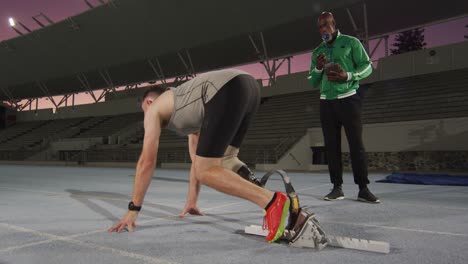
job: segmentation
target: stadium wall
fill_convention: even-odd
[[[381,123],[364,125],[363,134],[363,140],[369,160],[369,170],[429,170],[462,171],[467,169],[468,165],[468,117],[457,118],[386,123]],[[320,170],[324,168],[316,164],[312,164],[312,147],[324,146],[321,128],[310,128],[305,136],[279,160],[278,164],[259,164],[257,168],[264,169],[282,168],[293,170]],[[342,134],[342,145],[344,168],[351,169],[349,159],[349,149],[347,140],[343,129]]]

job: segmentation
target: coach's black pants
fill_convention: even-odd
[[[320,115],[328,162],[328,167],[332,184],[342,185],[343,181],[342,173],[341,140],[341,127],[343,126],[348,140],[352,164],[352,168],[354,177],[354,183],[361,185],[369,184],[367,166],[367,160],[365,150],[362,139],[361,101],[360,96],[357,94],[342,99],[328,100],[320,100]]]

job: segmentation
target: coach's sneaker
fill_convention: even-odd
[[[289,198],[284,194],[280,192],[276,192],[274,195],[272,200],[267,207],[264,218],[263,223],[263,230],[268,230],[268,234],[265,239],[270,243],[274,242],[280,238],[284,234],[285,221],[289,212],[290,202]]]
[[[236,173],[246,180],[251,182],[258,186],[263,187],[263,186],[260,181],[260,180],[255,177],[253,172],[246,166],[241,166]]]
[[[334,187],[331,192],[324,197],[324,200],[330,201],[339,200],[343,200],[344,198],[344,194],[342,190],[341,186],[334,186]]]
[[[360,189],[358,196],[358,201],[360,201],[370,203],[380,203],[380,201],[377,197],[373,195],[367,187]]]

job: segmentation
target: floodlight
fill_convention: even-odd
[[[11,17],[8,19],[10,27],[15,27],[16,24],[14,19]]]

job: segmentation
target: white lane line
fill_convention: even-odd
[[[142,221],[139,221],[138,224],[139,226],[150,223],[159,221],[180,219],[178,215],[168,215],[164,217],[150,219]],[[100,229],[98,230],[90,231],[82,233],[78,233],[73,235],[67,236],[70,238],[74,238],[88,235],[106,232],[108,231],[105,229]],[[238,203],[233,203],[217,206],[204,209],[202,210],[204,211],[208,211],[219,208],[223,207],[227,207],[232,205],[242,203],[240,202],[236,202]]]
[[[397,203],[407,205],[411,205],[419,207],[424,206],[430,207],[434,207],[446,209],[459,210],[464,211],[468,210],[468,208],[456,207],[450,206],[438,205],[426,203],[413,203],[409,202],[408,204],[407,200],[399,200],[401,201],[395,200],[391,200],[391,203]],[[385,199],[382,201],[386,201]]]
[[[107,232],[107,229],[102,229],[80,233],[75,234],[68,236],[58,236],[51,234],[32,230],[4,223],[0,223],[0,226],[22,232],[32,233],[39,236],[43,236],[49,238],[48,240],[33,242],[17,246],[7,247],[9,248],[0,249],[0,253],[12,251],[24,248],[53,242],[58,240],[67,242],[76,241],[72,239],[84,236],[89,235]],[[178,215],[167,215],[167,216],[160,218],[149,219],[144,221],[140,221],[139,224],[140,225],[158,221],[175,219],[179,219]],[[243,201],[238,202],[221,205],[216,206],[204,209],[203,211],[208,211],[220,208],[238,204],[245,202]],[[85,243],[77,240],[75,240],[81,243]]]
[[[159,258],[152,257],[123,250],[113,248],[92,243],[75,240],[69,237],[63,236],[59,236],[43,232],[41,232],[21,227],[9,224],[1,223],[0,222],[0,226],[13,230],[22,232],[31,233],[35,235],[48,237],[50,239],[48,240],[30,243],[19,246],[15,246],[7,248],[0,250],[1,253],[11,252],[12,251],[31,246],[33,246],[56,241],[61,241],[73,244],[87,247],[101,251],[107,251],[112,253],[116,253],[130,258],[142,260],[148,263],[169,264],[176,263]]]
[[[370,227],[386,229],[403,231],[407,231],[423,233],[438,235],[447,235],[451,236],[468,237],[468,234],[453,233],[447,232],[434,231],[419,229],[404,228],[400,227],[384,226],[375,225],[367,224],[362,224],[350,223],[335,221],[329,221],[321,220],[320,222],[346,225],[359,226],[366,227]]]
[[[301,192],[307,190],[309,190],[322,187],[324,186],[328,186],[331,184],[323,184],[319,185],[311,187],[300,189],[295,191],[297,192]]]
[[[61,239],[59,238],[61,237],[54,235],[50,234],[29,229],[9,224],[5,223],[0,223],[0,226],[5,228],[8,229],[20,232],[29,233],[31,233],[35,235],[48,238],[47,240],[39,241],[16,246],[8,247],[9,248],[0,249],[0,252],[3,253],[12,251],[41,244],[53,242]]]
[[[3,249],[0,249],[0,253],[4,253],[13,251],[21,249],[38,245],[50,243],[58,240],[54,239],[48,239],[46,240],[39,241],[37,242],[33,242],[21,245],[8,247]]]
[[[204,211],[209,211],[213,210],[227,207],[240,204],[247,202],[247,200],[242,201],[236,202],[235,202],[222,205],[214,206],[210,208],[206,208],[202,210]],[[261,212],[261,210],[258,211]]]
[[[144,221],[140,221],[137,223],[139,227],[140,226],[148,223],[155,222],[165,220],[177,219],[178,217],[179,216],[171,215],[170,216],[159,218],[149,219]],[[76,238],[84,236],[107,232],[107,229],[103,229],[105,228],[102,229],[91,231],[81,233],[77,233],[72,235],[66,236],[69,238]]]

